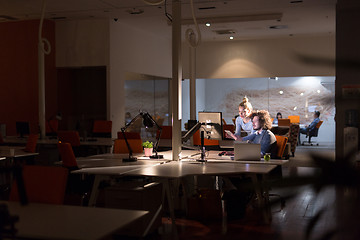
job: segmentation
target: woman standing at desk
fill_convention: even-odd
[[[252,113],[253,109],[251,103],[249,102],[247,97],[246,96],[242,99],[244,100],[239,104],[239,115],[236,119],[235,124],[236,126],[235,135],[238,139],[239,138],[241,137],[241,133],[242,129],[244,131],[249,135],[254,132],[253,127],[253,125],[250,117]]]

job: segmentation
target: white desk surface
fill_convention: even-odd
[[[25,147],[26,146],[0,146],[0,156],[2,157],[11,158],[24,157],[35,156],[39,154],[40,153],[34,153],[26,152],[24,151]],[[14,149],[14,154],[13,156],[10,152],[10,149]]]
[[[19,216],[19,221],[14,225],[18,232],[16,237],[36,239],[67,239],[78,240],[82,239],[86,240],[97,239],[101,239],[109,235],[148,213],[148,211],[132,210],[96,208],[61,205],[39,204],[33,203],[23,206],[17,202],[12,202],[0,201],[0,203],[8,205],[10,215],[15,215]]]
[[[92,146],[112,146],[113,144],[114,139],[108,138],[86,138],[89,140],[85,141],[82,141],[82,137],[80,143],[81,145]],[[10,144],[23,144],[25,145],[27,141],[27,137],[21,138],[20,138],[16,136],[6,136],[8,137],[4,138],[4,142]],[[42,139],[40,137],[37,141],[38,144],[53,145],[58,143],[58,139],[56,138],[51,138],[47,137]],[[96,141],[91,141],[91,139],[96,139]]]
[[[188,175],[203,175],[201,174],[214,175],[234,174],[243,173],[253,173],[266,174],[278,165],[281,165],[287,162],[287,160],[272,160],[268,162],[262,161],[257,162],[251,161],[235,161],[217,156],[218,151],[210,151],[205,164],[194,161],[198,156],[199,152],[195,150],[183,150],[181,154],[183,161],[171,161],[171,151],[161,152],[159,154],[164,155],[164,159],[154,160],[156,159],[139,160],[135,162],[123,162],[121,159],[128,156],[127,154],[106,154],[96,155],[84,158],[78,158],[77,160],[80,170],[73,171],[73,173],[79,173],[105,175],[133,175],[154,176],[158,175],[161,177],[182,177]]]
[[[221,164],[208,162],[204,163],[194,162],[189,162],[175,161],[164,164],[148,167],[142,168],[132,171],[127,172],[126,175],[137,176],[148,176],[166,178],[177,178],[184,177],[190,175],[228,175],[245,173],[260,174],[267,174],[277,166],[275,165],[246,164],[230,163],[226,162]]]

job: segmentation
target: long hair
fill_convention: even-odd
[[[243,107],[245,109],[249,109],[251,112],[253,109],[253,108],[247,97],[245,96],[242,101],[239,105],[239,107]]]
[[[252,119],[256,116],[258,116],[260,124],[261,125],[263,129],[270,129],[272,128],[272,124],[270,115],[268,111],[264,110],[259,110],[252,113],[251,118]]]

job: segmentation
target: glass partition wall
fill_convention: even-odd
[[[238,113],[238,106],[244,96],[248,97],[255,110],[264,109],[269,111],[271,117],[275,117],[277,112],[281,112],[284,119],[292,115],[296,115],[300,116],[300,124],[309,124],[313,119],[313,112],[316,110],[321,112],[320,119],[324,121],[319,132],[318,142],[327,142],[331,144],[335,142],[335,124],[334,120],[335,112],[335,105],[334,101],[335,93],[335,77],[322,77],[283,77],[279,78],[275,77],[267,78],[209,79],[197,79],[196,84],[196,107],[197,111],[222,111],[224,120],[229,124],[233,124],[232,120]],[[183,124],[189,119],[189,79],[183,82]]]
[[[148,112],[160,126],[163,125],[170,125],[169,94],[169,79],[153,76],[141,74],[132,74],[127,74],[127,79],[125,82],[125,92],[126,96],[125,99],[125,122],[128,122],[141,112]],[[144,129],[144,127],[141,123],[141,119],[136,123],[134,123],[131,130],[134,131],[140,132],[142,139],[147,139],[152,140],[155,138],[156,128],[150,129]]]

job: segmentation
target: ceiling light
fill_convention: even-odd
[[[232,36],[230,36],[229,39],[232,40],[235,38]]]
[[[243,22],[257,21],[272,20],[281,20],[282,16],[282,13],[265,13],[263,14],[255,14],[251,15],[233,16],[215,17],[211,17],[197,18],[197,22],[200,24],[204,24],[210,21],[211,21],[212,24],[217,23],[222,23]],[[189,25],[194,24],[194,22],[192,18],[190,19],[182,19],[182,20],[181,24],[185,25]]]
[[[296,105],[293,109],[295,112],[297,110],[297,106]]]
[[[268,29],[285,29],[289,27],[285,25],[273,25],[268,27],[270,28]]]
[[[320,93],[320,90],[317,90],[317,93]]]
[[[212,26],[211,25],[211,23],[207,22],[205,25],[208,27]]]
[[[138,14],[142,14],[144,11],[145,10],[134,8],[130,9],[125,11],[128,12],[130,14],[134,15]]]
[[[284,93],[281,89],[279,92],[280,96],[281,95]]]
[[[301,94],[300,92],[300,96],[303,96],[304,95],[303,91]]]

